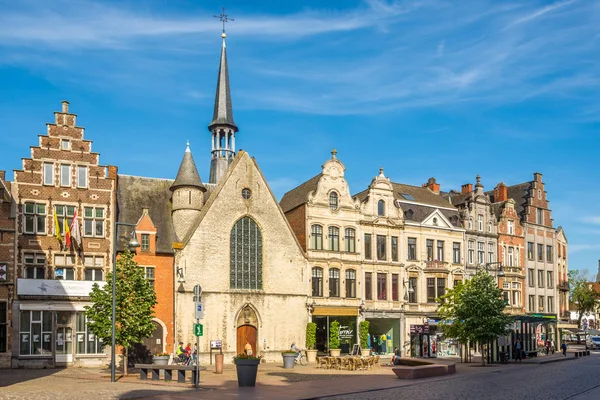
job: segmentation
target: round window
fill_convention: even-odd
[[[246,199],[250,199],[252,194],[250,189],[246,188],[244,188],[241,193],[243,198]]]

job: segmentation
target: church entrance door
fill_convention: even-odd
[[[252,355],[257,356],[257,330],[254,326],[250,325],[242,325],[237,328],[237,354],[244,353],[244,347],[247,342],[251,344],[252,350]]]

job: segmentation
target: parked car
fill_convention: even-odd
[[[587,339],[587,347],[590,349],[600,349],[600,336],[593,336]]]

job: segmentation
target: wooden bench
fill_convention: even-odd
[[[160,380],[160,371],[164,369],[164,377],[165,381],[172,381],[173,371],[177,371],[177,382],[181,383],[185,383],[186,375],[186,371],[192,371],[192,382],[195,382],[196,374],[196,366],[174,365],[168,365],[146,364],[135,364],[135,368],[140,369],[140,380],[148,380],[148,371],[151,371],[151,380]]]

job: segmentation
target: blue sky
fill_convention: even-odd
[[[224,5],[234,21],[228,25],[228,55],[235,120],[240,129],[235,144],[255,156],[277,197],[316,174],[335,146],[354,194],[365,188],[381,166],[393,181],[419,185],[434,175],[444,190],[457,189],[480,174],[488,190],[502,180],[509,185],[533,179],[533,172],[543,173],[556,226],[563,225],[570,243],[570,268],[587,269],[595,274],[600,256],[600,185],[595,156],[600,146],[600,2],[587,0],[555,1],[432,0],[410,1],[232,1]],[[219,22],[211,16],[220,12],[222,1],[178,1],[0,0],[0,118],[2,122],[0,170],[20,169],[20,159],[29,155],[28,146],[34,145],[64,98],[68,100],[104,164],[116,164],[124,174],[174,178],[188,139],[203,180],[208,178],[210,135],[206,127],[211,118],[221,42]]]

